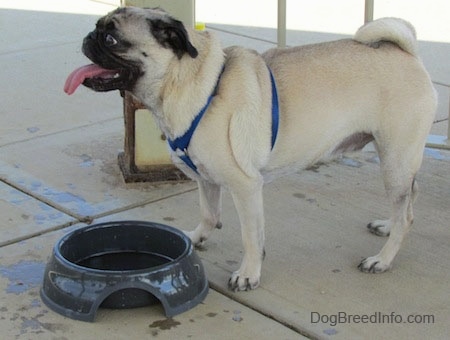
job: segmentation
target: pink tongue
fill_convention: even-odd
[[[94,64],[90,64],[79,68],[73,71],[68,77],[65,83],[64,87],[64,91],[69,95],[73,94],[77,90],[78,86],[82,84],[86,78],[101,77],[111,77],[115,75],[118,71],[105,69],[99,66]]]

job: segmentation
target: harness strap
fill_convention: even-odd
[[[212,100],[216,94],[216,91],[222,75],[224,68],[220,74],[215,88],[212,94],[208,98],[207,102],[192,122],[190,127],[185,134],[179,137],[174,140],[168,139],[168,142],[171,148],[185,164],[191,168],[194,172],[198,174],[197,168],[189,156],[187,150],[191,139],[201,119],[210,105]],[[279,108],[278,95],[275,81],[271,71],[269,68],[272,92],[272,125],[271,148],[272,150],[276,141],[279,123]]]
[[[193,134],[199,123],[204,114],[208,108],[212,100],[216,93],[210,95],[205,105],[198,114],[192,122],[190,127],[185,134],[179,137],[174,140],[168,139],[168,142],[173,151],[177,152],[178,149],[185,153],[187,157],[187,149]]]
[[[276,140],[278,132],[279,122],[279,106],[278,95],[275,81],[272,72],[269,67],[270,79],[271,77],[272,97],[272,131],[271,146],[271,150],[273,150]]]

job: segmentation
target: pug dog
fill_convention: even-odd
[[[243,47],[222,48],[217,37],[212,32],[191,30],[161,9],[122,7],[99,19],[95,29],[84,38],[83,53],[94,63],[75,70],[67,79],[65,91],[71,95],[81,83],[95,91],[128,90],[149,109],[168,140],[175,164],[189,176],[198,181],[201,219],[196,229],[187,233],[196,246],[205,242],[213,230],[221,226],[221,190],[225,187],[231,194],[240,220],[244,253],[240,268],[231,275],[228,287],[235,291],[254,289],[260,284],[261,267],[264,256],[263,184],[278,176],[303,169],[350,151],[358,150],[372,141],[379,155],[381,171],[391,208],[390,219],[368,223],[368,231],[380,236],[389,236],[385,245],[377,255],[365,259],[358,265],[361,272],[376,273],[387,271],[413,221],[412,205],[417,194],[416,174],[421,164],[425,142],[434,118],[437,98],[431,80],[419,58],[415,30],[407,21],[394,18],[384,18],[366,24],[357,31],[353,38],[317,44],[270,50],[262,54]]]

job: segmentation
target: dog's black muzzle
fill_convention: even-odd
[[[87,35],[83,40],[82,51],[93,63],[105,69],[109,70],[116,71],[115,76],[87,78],[82,84],[96,91],[103,92],[114,90],[125,90],[132,91],[137,81],[142,74],[141,67],[141,63],[137,61],[133,61],[122,58],[110,50],[104,43],[103,35],[96,30],[94,30]]]

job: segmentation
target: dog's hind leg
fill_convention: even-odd
[[[384,236],[389,235],[387,242],[381,250],[379,254],[365,259],[360,263],[359,267],[360,271],[374,273],[383,272],[389,268],[413,222],[413,211],[412,206],[416,196],[418,187],[415,179],[415,175],[419,168],[421,163],[423,151],[423,147],[411,148],[398,153],[387,155],[380,154],[381,164],[385,185],[392,207],[391,218],[385,221],[377,221],[373,222],[368,225],[369,230],[375,234]]]
[[[387,268],[397,252],[401,242],[413,222],[413,213],[412,208],[418,189],[415,176],[422,162],[425,143],[434,118],[437,102],[436,94],[427,75],[414,72],[412,76],[415,81],[405,82],[399,93],[391,94],[391,100],[386,99],[387,104],[380,115],[385,117],[380,121],[377,131],[373,133],[386,189],[392,208],[390,220],[378,220],[366,225],[370,232],[379,236],[389,236],[388,241],[378,256],[364,260],[359,267],[363,271],[374,272],[383,271]],[[418,81],[417,77],[423,77],[423,82]]]
[[[221,188],[219,185],[201,180],[198,181],[200,209],[201,217],[201,221],[195,230],[191,231],[185,231],[185,233],[190,238],[194,245],[201,246],[215,228],[221,229],[222,225],[220,221],[221,205]]]
[[[368,224],[367,227],[370,232],[378,236],[389,236],[390,234],[391,225],[390,220],[375,220]],[[418,185],[416,180],[413,181],[412,192],[412,201],[410,205],[409,206],[407,214],[408,214],[408,219],[414,220],[413,219],[413,215],[412,206],[414,203],[415,199],[417,196],[418,189]]]

